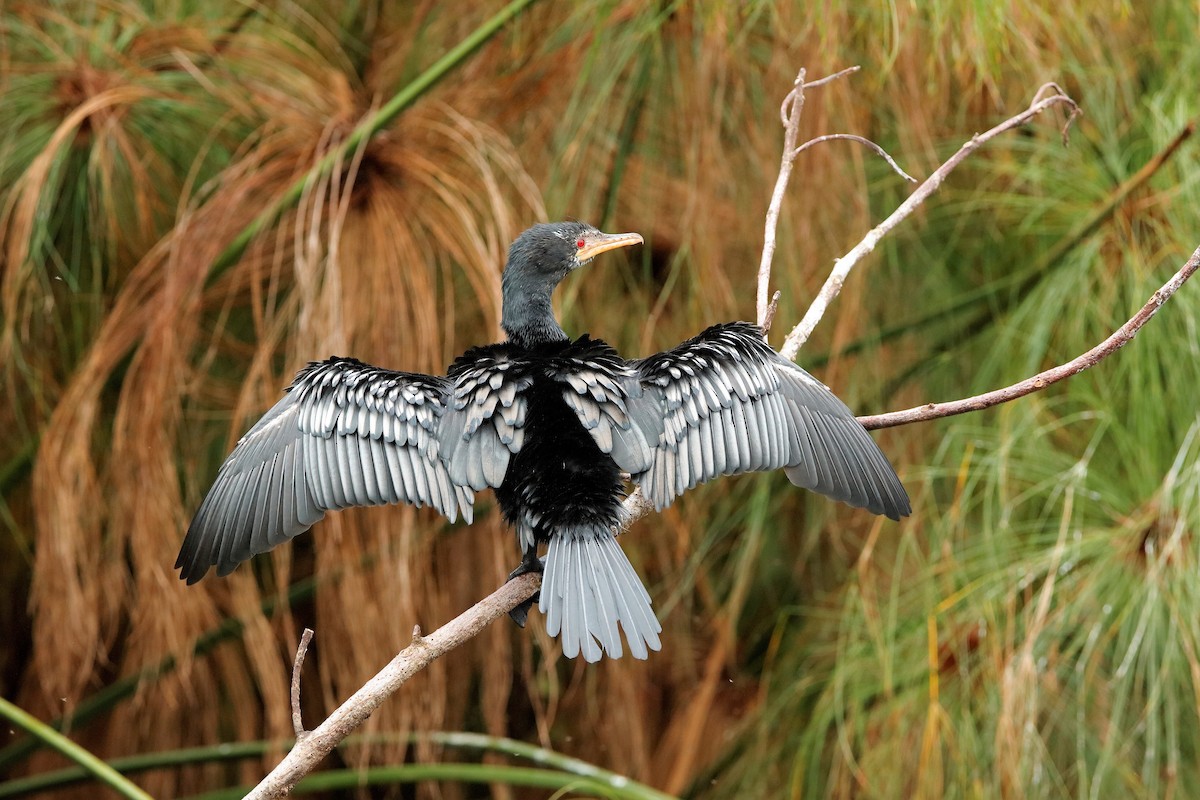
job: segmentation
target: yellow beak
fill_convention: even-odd
[[[609,234],[601,233],[582,236],[584,244],[577,252],[577,257],[580,262],[587,261],[604,252],[620,248],[643,243],[643,237],[636,233],[629,233]]]

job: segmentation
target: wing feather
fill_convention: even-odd
[[[468,513],[474,496],[451,480],[438,445],[443,418],[461,429],[462,421],[448,411],[453,385],[446,379],[381,369],[350,359],[336,358],[311,364],[301,370],[283,398],[247,432],[224,463],[189,528],[176,563],[184,579],[193,584],[212,566],[225,575],[241,562],[307,530],[329,510],[353,506],[403,502],[433,506],[451,520]]]
[[[631,474],[658,510],[689,488],[723,474],[784,468],[791,482],[853,505],[897,519],[911,512],[909,500],[891,465],[847,407],[816,379],[772,350],[764,341],[760,329],[744,322],[712,327],[675,348],[631,364],[643,391],[627,400],[628,417],[650,445],[649,463]]]
[[[275,472],[281,454],[274,454],[262,467],[262,477],[257,495],[257,511],[251,533],[249,548],[252,552],[256,548],[262,550],[269,549],[268,532],[279,524],[278,505],[281,493],[278,489]]]

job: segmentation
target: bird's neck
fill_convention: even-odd
[[[549,342],[565,341],[569,338],[559,325],[552,309],[550,291],[527,290],[520,292],[506,292],[503,298],[502,327],[510,341],[526,347]]]

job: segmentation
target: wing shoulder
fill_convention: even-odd
[[[524,441],[528,402],[525,392],[534,382],[534,367],[520,349],[506,342],[468,350],[451,365],[449,376],[452,386],[448,402],[448,411],[439,434],[439,439],[452,481],[477,490],[500,487],[513,456],[520,451]]]
[[[716,476],[784,466],[787,437],[781,406],[776,398],[780,379],[769,366],[769,355],[773,355],[757,328],[742,322],[712,327],[673,348],[634,363],[634,368],[644,388],[644,405],[655,406],[662,423],[654,444],[653,464],[637,480],[658,509],[667,506],[681,493]]]
[[[419,506],[430,505],[453,521],[460,510],[469,517],[473,495],[451,480],[441,453],[439,437],[452,386],[445,378],[389,370],[341,358],[314,363],[300,372],[288,392],[296,396],[297,424],[304,437],[307,476],[318,505],[325,509],[404,502]]]
[[[645,471],[652,463],[653,451],[645,431],[654,429],[652,418],[639,421],[634,418],[636,401],[641,399],[642,389],[635,370],[608,343],[583,336],[547,362],[547,376],[560,385],[562,397],[603,453],[608,454],[622,471],[633,474]]]

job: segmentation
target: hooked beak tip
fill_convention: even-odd
[[[602,253],[616,249],[644,243],[643,237],[637,233],[620,233],[584,236],[584,246],[578,249],[577,257],[580,262],[589,260]]]

